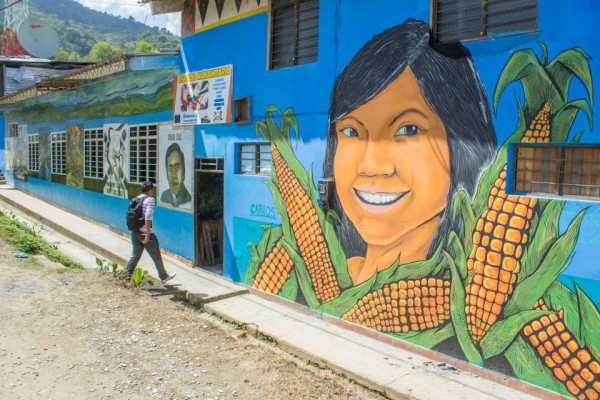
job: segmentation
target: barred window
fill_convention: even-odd
[[[157,160],[157,137],[158,125],[139,125],[130,127],[130,183],[141,183],[147,180],[151,180],[156,182]]]
[[[537,30],[538,8],[538,0],[432,0],[432,25],[433,35],[437,43],[448,43],[492,36],[531,32]]]
[[[104,149],[103,134],[103,128],[98,129],[90,129],[84,131],[84,176],[88,178],[103,178],[104,173],[103,154]]]
[[[261,143],[257,144],[239,144],[239,161],[238,172],[241,174],[270,175],[271,171],[271,149],[269,143]]]
[[[64,132],[51,133],[51,170],[53,174],[66,175],[66,133]]]
[[[276,69],[318,61],[319,0],[272,0],[270,12],[270,40],[269,69]]]
[[[9,124],[8,125],[9,137],[18,137],[18,127],[19,127],[18,123],[11,123]]]
[[[562,197],[582,198],[600,200],[600,154],[600,145],[563,145],[547,144],[525,145],[518,144],[513,147],[511,168],[512,188],[515,194],[528,194],[551,195]]]
[[[32,134],[28,136],[28,154],[29,158],[28,163],[28,169],[31,171],[38,171],[40,166],[39,145],[39,134]]]

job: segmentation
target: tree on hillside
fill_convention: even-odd
[[[102,41],[95,43],[86,57],[85,56],[85,61],[96,62],[108,60],[118,56],[122,53],[121,49],[106,42]]]
[[[60,46],[57,52],[54,57],[55,62],[56,61],[62,61],[75,62],[80,61],[80,58],[76,52],[70,52],[61,47]]]
[[[156,51],[156,47],[152,44],[146,41],[142,40],[135,43],[134,52],[135,53],[148,53]]]

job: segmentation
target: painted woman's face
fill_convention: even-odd
[[[404,72],[382,92],[371,100],[342,118],[335,125],[338,141],[334,162],[334,172],[337,190],[343,209],[362,237],[370,245],[387,245],[400,242],[403,236],[435,217],[445,209],[450,186],[450,159],[446,130],[440,118],[430,107],[423,96],[416,80],[410,69],[406,68]]]

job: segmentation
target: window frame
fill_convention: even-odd
[[[476,36],[471,36],[450,40],[440,40],[440,30],[439,28],[441,24],[440,19],[442,12],[437,9],[441,7],[442,3],[450,0],[431,0],[430,5],[430,18],[433,43],[439,45],[445,45],[460,42],[465,42],[483,40],[506,36],[512,36],[522,34],[534,33],[539,31],[539,0],[535,0],[535,17],[534,28],[510,32],[489,32],[488,26],[487,22],[490,16],[488,12],[488,6],[489,0],[480,0],[480,4],[481,14],[479,20],[479,34]],[[519,7],[501,12],[500,14],[521,9],[531,8],[531,6]],[[528,20],[515,20],[512,23],[524,22]],[[460,7],[455,9],[459,11]]]
[[[27,161],[28,167],[28,171],[34,172],[38,172],[40,168],[40,163],[39,140],[39,134],[37,133],[27,134],[28,140],[28,163]],[[35,150],[32,153],[32,145]]]
[[[100,128],[92,128],[84,130],[84,178],[95,179],[104,179],[104,141],[103,136],[104,130],[101,126]]]
[[[268,23],[267,56],[267,71],[276,70],[298,66],[318,62],[319,50],[319,31],[320,26],[319,22],[320,12],[320,0],[287,0],[292,2],[288,5],[278,6],[275,4],[277,0],[272,0],[268,2]],[[294,16],[295,25],[294,30],[293,49],[294,55],[292,64],[288,65],[274,65],[274,42],[273,40],[275,12],[290,8],[294,8],[295,11]],[[298,17],[299,12],[298,10],[300,3],[305,3],[311,1],[317,1],[317,25],[316,29],[317,33],[317,43],[315,53],[315,59],[310,61],[298,62],[298,49],[300,48],[299,31],[299,26],[300,20]]]
[[[595,188],[599,195],[588,195],[582,194],[580,189],[579,194],[565,193],[564,188],[574,186],[573,182],[565,183],[565,176],[570,175],[572,180],[573,174],[577,174],[579,178],[590,177],[600,174],[588,173],[572,170],[566,170],[566,162],[571,161],[571,167],[574,160],[565,158],[566,149],[578,149],[591,148],[598,152],[596,155],[597,160],[576,160],[582,164],[589,162],[600,164],[600,143],[512,143],[509,145],[507,162],[507,194],[512,195],[565,200],[600,202],[600,176],[598,179],[598,185],[586,184],[579,185],[583,187]],[[556,175],[556,181],[542,182],[537,182],[537,184],[556,185],[556,191],[531,191],[515,190],[518,184],[517,173],[522,170],[516,167],[518,160],[523,158],[516,157],[518,148],[527,148],[558,148],[557,158],[551,157],[543,159],[530,158],[524,159],[527,161],[538,161],[547,162],[550,166],[553,162],[556,166],[554,170],[540,171],[536,169],[530,169],[527,171],[536,172],[544,172]]]
[[[67,169],[67,136],[66,131],[60,131],[56,132],[50,132],[51,152],[51,173],[54,175],[61,175],[65,176]]]
[[[266,177],[271,175],[273,170],[273,165],[271,153],[271,150],[267,151],[261,151],[261,146],[271,146],[271,142],[260,142],[256,143],[237,143],[237,154],[238,162],[237,169],[236,173],[240,175],[251,176],[261,176]],[[254,147],[254,154],[255,158],[251,159],[243,159],[243,151],[244,147]],[[243,160],[254,160],[254,172],[246,172],[243,168]],[[261,161],[269,161],[269,172],[262,172]],[[261,154],[265,154],[267,153],[271,156],[267,159],[260,158]]]
[[[19,131],[18,133],[19,128],[19,124],[17,123],[9,123],[8,126],[8,137],[11,138],[18,137],[19,135]]]
[[[147,180],[150,180],[156,183],[158,174],[158,164],[159,160],[158,141],[159,127],[158,123],[151,123],[149,124],[144,124],[130,125],[129,130],[129,148],[128,152],[129,160],[129,183],[136,184],[140,184]],[[140,148],[139,144],[144,141],[146,142],[146,153],[145,174],[143,177],[140,170]],[[150,145],[154,144],[155,161],[153,174],[150,173],[150,169],[151,165],[150,160]],[[139,132],[140,128],[145,128],[149,129],[145,136],[134,135],[133,132],[135,131]],[[132,167],[134,160],[136,161],[135,176],[132,173]],[[133,158],[133,143],[136,142],[136,156]],[[153,129],[153,135],[149,134],[151,129]]]

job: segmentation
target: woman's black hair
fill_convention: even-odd
[[[409,19],[402,24],[380,33],[364,45],[337,77],[331,98],[326,153],[323,170],[324,178],[334,178],[333,163],[337,147],[336,121],[374,98],[393,82],[408,66],[416,79],[423,95],[429,105],[441,119],[445,127],[449,144],[451,171],[451,183],[447,202],[449,206],[455,193],[462,188],[472,197],[481,172],[491,161],[496,151],[497,142],[486,95],[467,49],[460,44],[441,48],[430,47],[429,25],[421,21]],[[364,256],[366,252],[366,244],[344,212],[336,192],[332,206],[343,222],[335,228],[347,257]],[[453,221],[449,211],[450,206],[445,209],[440,224],[429,248],[430,253],[436,249],[450,229],[456,229],[460,221]]]

